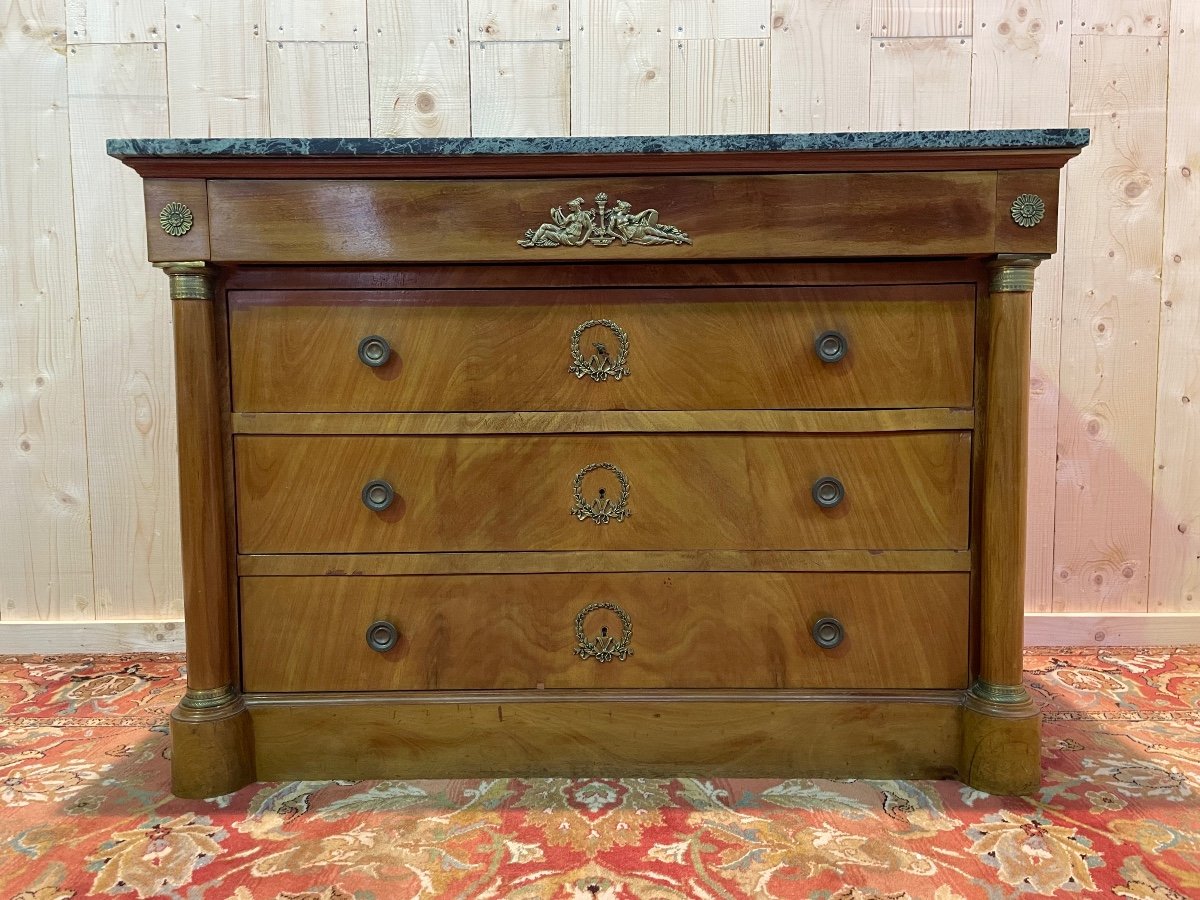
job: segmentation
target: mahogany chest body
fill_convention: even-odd
[[[843,146],[809,150],[803,136],[725,139],[719,150],[581,140],[486,142],[263,142],[115,141],[109,149],[144,175],[150,258],[170,276],[174,309],[189,688],[172,721],[174,789],[181,796],[216,796],[256,779],[632,774],[959,778],[989,792],[1026,792],[1038,782],[1038,714],[1021,684],[1026,404],[1032,271],[1055,247],[1059,169],[1086,141],[1086,131],[925,136],[889,150],[843,135]]]

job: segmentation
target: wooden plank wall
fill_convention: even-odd
[[[144,263],[139,180],[102,151],[109,136],[350,135],[529,135],[1089,126],[1095,144],[1067,168],[1061,254],[1038,272],[1032,369],[1028,607],[1032,613],[1200,613],[1200,112],[1200,4],[1191,0],[120,0],[0,0],[0,497],[0,622],[170,620],[180,615],[172,370],[165,280]]]

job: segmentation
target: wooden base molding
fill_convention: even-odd
[[[994,704],[962,692],[762,692],[669,692],[597,692],[460,692],[456,693],[253,695],[245,697],[254,734],[242,724],[243,716],[184,726],[173,717],[174,740],[209,741],[204,771],[176,770],[175,794],[190,797],[223,793],[251,780],[578,776],[956,778],[988,794],[1027,794],[1039,785],[1039,719],[1032,704]],[[235,747],[245,740],[253,743],[254,772],[237,769]]]
[[[814,701],[746,700],[610,699],[509,702],[507,697],[477,695],[443,703],[386,700],[364,697],[336,704],[298,701],[249,702],[255,733],[256,771],[260,780],[554,776],[626,776],[944,778],[955,776],[961,732],[960,707],[955,699],[941,702],[860,700]]]

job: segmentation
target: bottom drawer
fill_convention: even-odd
[[[610,688],[667,688],[910,689],[967,687],[969,576],[965,573],[905,574],[847,573],[660,572],[595,574],[254,577],[241,579],[244,690],[248,692]],[[826,618],[820,636],[833,646],[819,645],[813,629]]]

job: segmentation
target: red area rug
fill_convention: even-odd
[[[0,659],[0,900],[62,900],[86,897],[172,897],[190,900],[387,900],[422,897],[505,898],[893,898],[1119,897],[1170,900],[1200,899],[1200,651],[1059,649],[1026,654],[1027,684],[1045,708],[1043,788],[1023,799],[989,797],[953,782],[645,779],[524,779],[480,781],[297,782],[257,785],[214,801],[180,801],[169,795],[167,714],[182,692],[182,660],[176,656]]]

